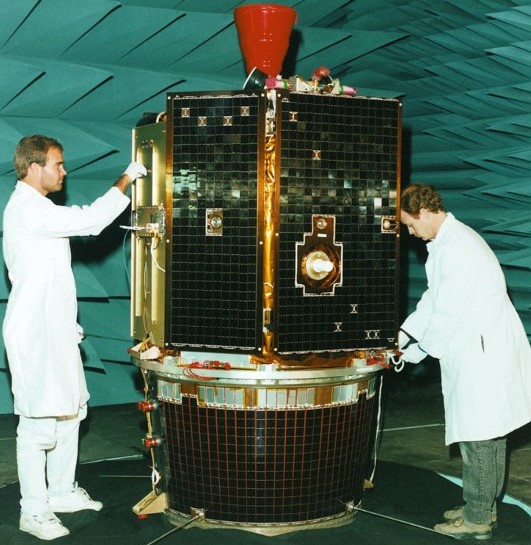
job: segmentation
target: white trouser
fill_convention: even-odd
[[[87,406],[83,405],[76,416],[66,417],[31,418],[20,416],[17,431],[17,465],[21,497],[20,505],[23,513],[33,515],[38,515],[49,511],[48,502],[48,495],[59,495],[69,492],[74,487],[78,453],[80,423],[87,415]]]

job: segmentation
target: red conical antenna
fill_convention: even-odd
[[[280,74],[283,61],[289,47],[289,40],[292,28],[297,21],[297,12],[292,8],[287,6],[271,4],[249,4],[235,8],[234,13],[235,24],[238,32],[240,46],[245,62],[247,73],[257,68],[269,76],[275,77]]]

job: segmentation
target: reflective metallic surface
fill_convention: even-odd
[[[166,183],[166,123],[162,121],[157,123],[136,128],[133,133],[133,155],[135,160],[145,165],[148,171],[148,176],[137,179],[133,185],[132,194],[132,223],[133,233],[131,249],[132,274],[131,281],[132,300],[131,319],[131,334],[134,339],[143,339],[148,334],[153,344],[162,346],[164,342],[165,316],[165,299],[164,294],[166,278],[165,270],[166,264],[166,225],[171,218],[166,203],[167,194]]]
[[[178,349],[221,349],[270,357],[388,347],[396,328],[396,215],[400,142],[399,135],[401,104],[395,100],[312,95],[262,90],[229,95],[193,93],[169,95],[168,136],[171,151],[172,209],[170,264],[172,274],[168,284],[166,346]],[[324,275],[312,268],[316,251],[333,265]],[[210,217],[215,209],[224,224],[214,228]]]
[[[168,359],[163,362],[143,362],[142,366],[150,391],[157,398],[157,407],[163,426],[166,473],[167,515],[177,523],[186,520],[194,507],[205,512],[205,525],[228,525],[268,535],[288,532],[312,525],[344,524],[351,519],[352,507],[360,504],[370,451],[379,377],[376,372],[357,372],[355,368],[320,370],[282,370],[270,365],[258,365],[255,370],[233,369],[224,365],[208,366],[207,362],[194,366],[179,359]]]
[[[147,444],[162,480],[142,504],[161,503],[172,522],[195,520],[195,524],[236,527],[268,535],[349,522],[361,500],[374,436],[379,372],[394,350],[397,327],[397,248],[401,103],[395,100],[258,90],[250,91],[168,94],[166,122],[135,128],[135,156],[158,165],[135,191],[133,277],[133,336],[139,343],[130,351],[145,381],[145,405],[149,408]]]

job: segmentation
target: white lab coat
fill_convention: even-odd
[[[15,413],[28,417],[61,416],[77,414],[78,410],[89,398],[78,343],[77,305],[75,281],[71,266],[71,256],[68,236],[97,235],[127,207],[130,199],[114,186],[89,206],[58,206],[25,182],[19,181],[4,211],[3,253],[12,285],[3,326],[3,334],[12,380]]]
[[[507,294],[504,276],[497,258],[484,240],[472,229],[448,214],[434,240],[427,244],[429,254],[426,264],[428,286],[415,310],[403,323],[402,329],[419,341],[419,346],[430,355],[440,360],[442,389],[444,399],[446,428],[446,443],[485,440],[503,436],[531,421],[531,348],[521,321]]]

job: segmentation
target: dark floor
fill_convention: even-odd
[[[461,459],[457,448],[444,446],[443,412],[437,365],[431,364],[398,374],[391,370],[384,370],[381,406],[379,447],[377,453],[376,469],[379,461],[395,462],[404,465],[422,468],[450,477],[459,478],[461,470]],[[138,411],[135,402],[127,405],[116,405],[90,408],[88,420],[83,424],[80,451],[80,463],[102,460],[140,458],[146,453],[142,441],[147,429],[145,416]],[[531,433],[531,425],[510,434],[508,445],[509,449],[507,489],[505,499],[518,504],[531,515]],[[15,440],[16,418],[12,415],[0,415],[0,486],[17,481],[15,458]],[[146,482],[146,495],[150,489],[150,484]]]

